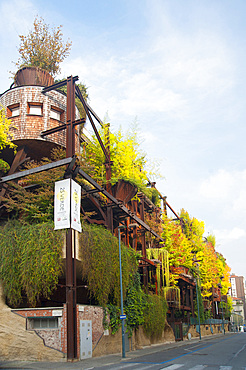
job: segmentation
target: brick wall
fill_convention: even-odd
[[[26,318],[26,326],[27,330],[35,330],[29,328],[28,319],[35,317],[37,318],[42,317],[57,317],[59,311],[61,311],[61,315],[59,317],[59,324],[57,329],[35,329],[36,334],[43,339],[45,345],[49,347],[65,353],[67,352],[67,329],[66,322],[67,318],[66,311],[66,305],[64,304],[63,308],[39,308],[17,309],[11,311],[15,313],[25,318]],[[79,359],[80,353],[80,320],[92,320],[92,343],[93,347],[95,346],[102,336],[104,332],[103,323],[103,310],[101,307],[93,306],[87,306],[77,305],[77,354]]]
[[[57,312],[60,311],[61,313],[59,317],[59,323],[58,328],[54,329],[35,329],[36,334],[43,339],[44,344],[49,347],[55,349],[64,353],[66,353],[66,348],[65,343],[66,339],[64,335],[64,329],[65,331],[64,324],[65,320],[64,319],[64,312],[62,308],[53,308],[47,309],[37,308],[29,309],[17,309],[12,311],[21,316],[26,318],[26,330],[35,330],[30,328],[28,323],[28,319],[34,317],[34,318],[45,317],[57,317]]]
[[[6,91],[0,98],[0,104],[6,108],[7,116],[12,120],[13,124],[12,132],[14,140],[37,139],[44,142],[47,141],[53,142],[63,147],[66,147],[65,131],[55,133],[44,138],[40,136],[41,132],[58,126],[66,122],[66,96],[58,91],[52,91],[42,94],[43,87],[37,86],[22,86],[20,87],[15,87]],[[30,103],[41,106],[42,111],[41,115],[36,115],[30,114]],[[51,109],[57,109],[61,114],[61,121],[51,118],[50,117]],[[12,117],[12,113],[11,108],[18,106],[20,110],[19,115]],[[79,141],[76,135],[76,152],[79,152]],[[79,119],[79,113],[76,107],[76,119]]]

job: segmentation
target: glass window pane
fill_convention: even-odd
[[[61,113],[55,110],[51,109],[50,116],[50,118],[55,119],[60,121],[61,117]]]
[[[42,115],[42,107],[38,105],[30,105],[29,108],[29,114],[36,115]]]
[[[17,108],[13,108],[11,109],[12,115],[10,116],[14,117],[18,116],[20,114],[20,110],[19,107],[15,107]]]
[[[40,327],[40,320],[38,319],[33,319],[33,328],[35,329],[39,329]]]

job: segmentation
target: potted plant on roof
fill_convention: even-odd
[[[15,75],[14,80],[16,86],[25,85],[35,85],[48,86],[54,84],[54,77],[60,70],[60,64],[69,54],[72,44],[68,39],[67,43],[63,41],[63,34],[61,30],[62,26],[52,28],[44,22],[43,18],[35,17],[33,25],[33,29],[27,36],[19,35],[20,39],[20,45],[18,50],[20,55],[20,57],[16,65],[19,70]]]

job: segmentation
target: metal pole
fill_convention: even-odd
[[[222,298],[222,294],[221,296],[221,300],[220,304],[221,302],[222,316],[222,328],[225,336],[224,322],[224,316],[223,309]]]
[[[197,287],[198,282],[196,278],[196,287],[197,303],[198,314],[199,330],[199,336],[201,341],[201,332],[200,317],[200,309],[199,304],[198,289],[198,285]]]
[[[75,262],[75,253],[73,256],[73,231],[71,227],[67,230],[66,237],[66,293],[67,327],[67,360],[72,360],[77,358],[77,328],[76,305],[76,286],[75,271],[76,267]],[[66,157],[72,157],[75,152],[75,132],[74,128],[72,124],[75,119],[75,83],[73,80],[72,76],[67,79],[67,106],[66,129]],[[71,179],[70,181],[70,190],[71,188]],[[71,208],[70,213],[71,215]]]
[[[225,336],[224,321],[224,314],[223,310],[222,297],[222,292],[221,290],[220,292],[220,301],[222,313],[222,329],[224,333]],[[221,284],[221,289],[222,291],[222,286]]]
[[[124,313],[123,308],[123,293],[122,278],[122,274],[121,257],[121,240],[120,231],[120,227],[118,227],[119,248],[119,259],[120,277],[120,286],[121,304],[121,315],[125,314]],[[121,319],[122,325],[122,358],[125,358],[125,336],[124,323],[124,319]]]

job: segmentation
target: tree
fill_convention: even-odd
[[[108,145],[107,137],[109,137],[110,157],[112,162],[111,172],[112,170],[111,184],[113,185],[120,179],[130,182],[138,188],[138,190],[144,193],[156,204],[159,200],[158,194],[154,188],[147,188],[150,177],[161,177],[158,172],[158,163],[153,164],[153,171],[149,172],[146,168],[149,167],[149,162],[145,153],[141,151],[138,139],[138,129],[136,125],[133,125],[126,135],[121,128],[116,133],[108,132],[108,124],[106,124],[98,131],[106,148]],[[95,135],[93,135],[85,150],[86,154],[85,160],[88,167],[90,167],[90,174],[99,184],[105,184],[106,182],[105,157],[101,147]]]
[[[14,148],[16,147],[14,143],[11,142],[11,135],[9,132],[10,127],[12,123],[11,122],[11,121],[7,119],[4,108],[0,106],[0,151],[7,147]],[[7,162],[6,162],[2,159],[0,159],[0,171],[6,172],[9,168],[9,166]]]
[[[44,69],[52,75],[59,73],[60,69],[60,64],[69,54],[72,44],[68,39],[67,43],[63,41],[63,34],[61,30],[62,26],[52,28],[43,21],[45,19],[36,17],[33,24],[33,29],[27,36],[19,35],[20,39],[20,45],[19,50],[20,57],[16,65],[18,68],[27,67],[38,67]]]
[[[229,287],[229,283],[230,269],[226,262],[225,258],[215,250],[215,237],[204,240],[203,236],[204,230],[204,222],[200,221],[195,218],[191,218],[187,211],[186,212],[183,208],[180,213],[181,222],[170,219],[164,215],[162,221],[163,229],[162,236],[165,241],[165,247],[169,254],[169,264],[173,267],[170,276],[170,284],[176,284],[179,277],[179,272],[176,268],[183,265],[193,271],[195,275],[199,277],[201,284],[201,291],[202,297],[209,297],[212,293],[212,287],[217,287],[220,282],[222,285],[222,290],[223,294],[226,294]],[[199,261],[197,267],[194,260]],[[223,275],[223,280],[221,283],[221,278]]]
[[[117,182],[119,178],[121,178],[138,182],[142,184],[147,184],[147,173],[143,169],[146,163],[146,155],[139,150],[139,144],[137,140],[137,134],[134,128],[126,134],[125,136],[120,128],[117,133],[109,133],[110,151],[110,157],[113,163],[112,166],[112,183]],[[88,144],[86,148],[86,159],[94,169],[93,174],[93,178],[97,180],[100,183],[105,183],[106,179],[105,162],[105,156],[95,135],[93,135],[92,139]],[[106,124],[98,131],[106,148],[107,143],[106,134],[107,136],[108,125]]]

